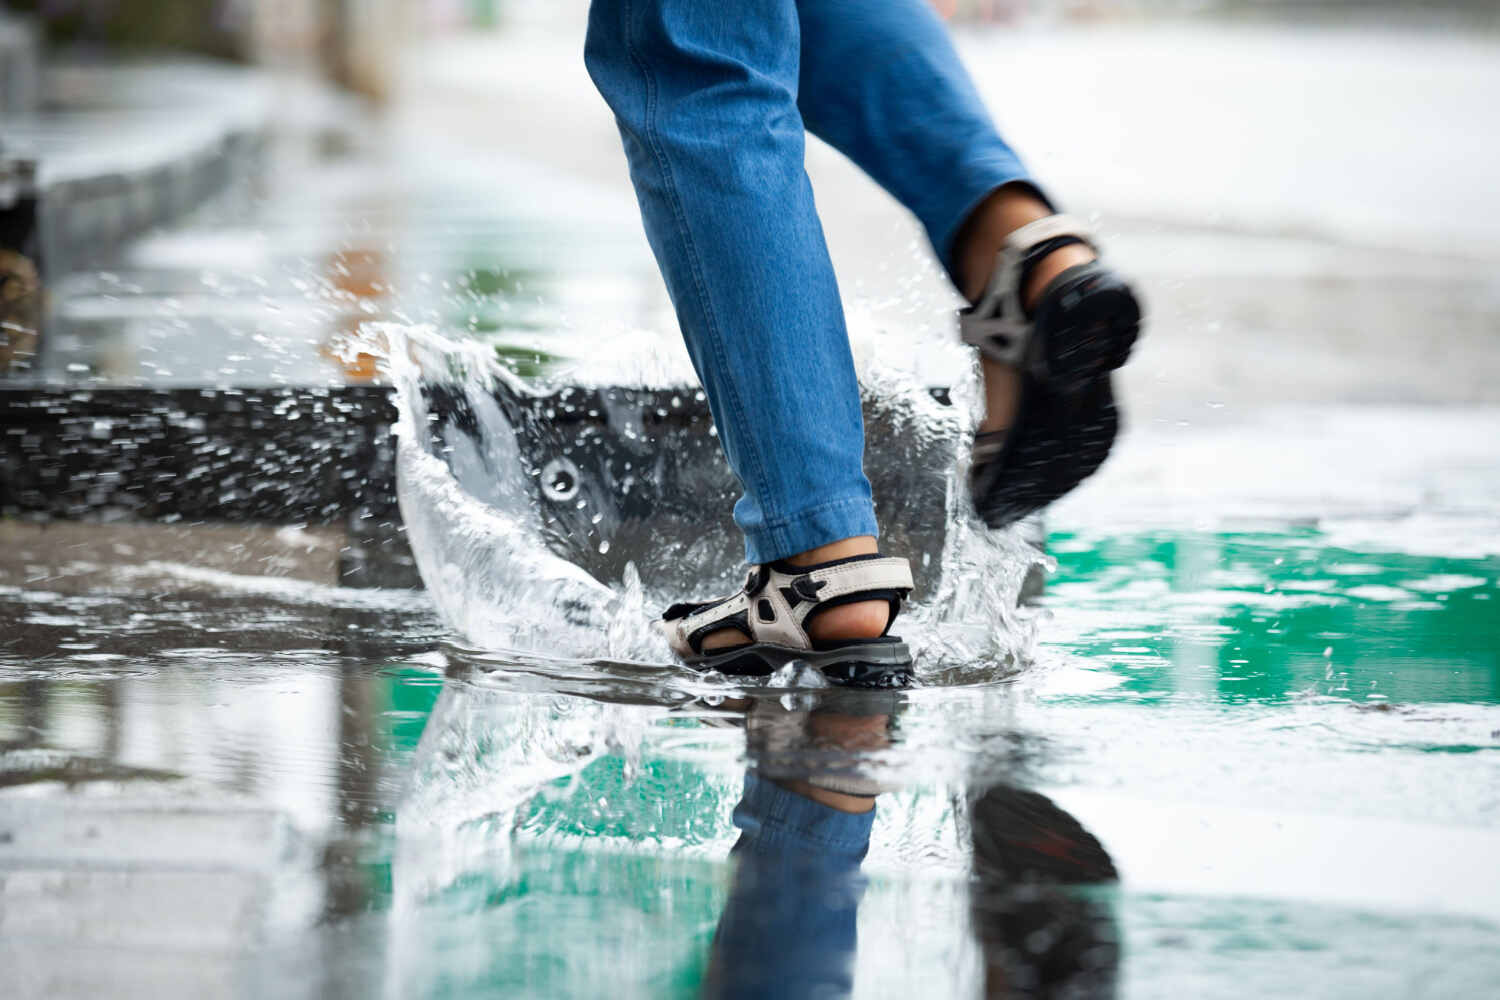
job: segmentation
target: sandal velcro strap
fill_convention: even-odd
[[[743,590],[716,602],[675,604],[664,614],[662,624],[674,652],[685,658],[702,655],[702,641],[716,630],[731,629],[739,632],[753,643],[769,643],[794,649],[814,649],[805,627],[819,613],[832,607],[864,600],[887,600],[892,608],[885,630],[893,623],[901,603],[915,586],[907,559],[868,554],[809,566],[798,566],[782,561],[753,567]]]
[[[960,335],[963,342],[977,347],[986,358],[1018,368],[1025,360],[1033,327],[1022,301],[1022,292],[1026,279],[1036,262],[1053,250],[1070,243],[1082,243],[1095,249],[1094,236],[1080,220],[1056,213],[1018,228],[1007,237],[998,256],[995,269],[979,301],[959,314]]]

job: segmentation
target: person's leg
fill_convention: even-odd
[[[798,102],[808,130],[844,153],[916,215],[959,291],[972,303],[981,295],[1004,240],[1014,230],[1054,212],[1015,153],[1000,136],[952,46],[948,32],[927,0],[888,0],[876,5],[857,0],[798,0],[804,49]],[[1020,379],[1014,368],[983,359],[988,409],[982,429],[1008,427],[1016,406]],[[1027,306],[1062,270],[1094,258],[1088,247],[1077,243],[1059,248],[1038,262],[1027,281]]]
[[[846,996],[852,991],[857,934],[857,912],[867,883],[859,868],[866,854],[874,818],[873,799],[860,812],[830,806],[747,772],[743,796],[733,812],[733,822],[742,832],[732,851],[735,872],[714,938],[702,992],[705,997],[786,998]]]
[[[744,712],[747,762],[743,795],[731,818],[742,833],[731,852],[735,875],[715,936],[703,995],[707,997],[820,997],[848,995],[856,942],[857,908],[866,882],[860,872],[875,818],[876,796],[886,789],[874,776],[871,757],[890,746],[892,717],[905,704],[887,692],[862,691],[845,698],[832,692],[816,697],[812,705],[789,709],[773,698],[726,700],[723,710]]]
[[[876,523],[863,461],[863,429],[859,395],[836,282],[803,163],[805,130],[796,103],[801,45],[795,0],[739,0],[725,4],[685,0],[593,0],[585,53],[588,71],[617,118],[649,242],[655,253],[730,464],[745,488],[734,515],[746,538],[746,559],[754,565],[785,558],[807,563],[875,550]],[[889,609],[880,601],[831,609],[817,620],[820,639],[879,635]]]

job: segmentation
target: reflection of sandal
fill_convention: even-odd
[[[899,637],[883,634],[877,638],[842,640],[814,640],[806,633],[808,622],[829,608],[866,600],[888,600],[890,607],[887,632],[914,583],[906,560],[867,554],[803,567],[783,561],[753,567],[742,591],[713,603],[677,603],[667,610],[660,624],[674,651],[691,667],[734,675],[765,675],[794,660],[819,668],[830,680],[861,686],[900,686],[910,681],[911,652]],[[749,644],[706,652],[701,646],[707,635],[726,629],[738,631]]]
[[[1119,426],[1109,372],[1123,365],[1139,332],[1141,309],[1135,294],[1125,281],[1096,260],[1064,270],[1045,287],[1030,313],[1022,307],[1021,291],[1037,263],[1053,251],[1074,242],[1094,247],[1093,238],[1079,222],[1058,214],[1016,229],[1007,239],[989,283],[977,304],[959,314],[962,340],[978,347],[988,359],[1017,368],[1021,375],[1021,394],[1014,422],[1008,430],[976,434],[970,483],[976,509],[990,527],[1005,526],[1063,496],[1095,471],[1108,455]]]
[[[760,777],[780,782],[801,780],[814,787],[853,796],[872,797],[897,787],[886,773],[882,753],[889,747],[892,722],[905,706],[904,694],[888,690],[853,690],[845,687],[829,689],[793,698],[754,697],[745,714],[746,757]]]

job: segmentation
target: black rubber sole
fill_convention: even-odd
[[[1047,386],[1061,392],[1075,391],[1124,365],[1139,334],[1141,308],[1133,291],[1117,276],[1101,267],[1070,280],[1065,273],[1062,286],[1050,291],[1036,312],[1036,352],[1044,363],[1038,374]]]
[[[1022,394],[1016,418],[1000,455],[971,469],[970,486],[976,510],[990,528],[1004,527],[1046,506],[1072,490],[1101,466],[1112,448],[1120,426],[1110,373],[1125,363],[1140,331],[1141,309],[1135,294],[1120,278],[1100,266],[1084,265],[1070,278],[1066,272],[1038,306],[1029,357],[1022,373]]]
[[[797,649],[770,643],[755,643],[685,660],[688,666],[697,670],[713,670],[729,676],[761,677],[769,675],[792,661],[800,661],[818,669],[830,682],[848,687],[882,689],[909,687],[913,678],[911,653],[904,641],[885,639],[846,643],[835,648],[820,650]]]

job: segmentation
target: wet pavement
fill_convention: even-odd
[[[860,995],[975,992],[997,954],[1055,983],[1090,974],[1091,960],[1034,948],[1038,926],[1121,944],[1120,993],[1150,997],[1166,986],[1218,997],[1291,988],[1320,996],[1483,996],[1496,974],[1495,835],[1500,681],[1493,638],[1500,563],[1346,548],[1315,528],[1053,534],[1057,562],[1033,659],[1008,680],[922,687],[872,703],[825,690],[749,692],[751,700],[668,667],[575,664],[475,652],[458,645],[421,592],[337,588],[337,535],[317,530],[81,526],[7,531],[0,598],[14,627],[5,641],[0,829],[7,967],[23,995],[78,995],[107,980],[116,996],[196,986],[205,994],[481,993],[691,995],[726,905],[742,759],[782,776],[865,775],[892,789],[880,799],[851,956]],[[1038,837],[1061,874],[1028,855],[1004,861],[1005,878],[975,874],[976,802],[1000,803],[992,834],[1017,851]],[[1074,899],[1074,884],[1100,881],[1066,866],[1080,828],[1121,878]]]
[[[1500,417],[1494,257],[1435,228],[1394,248],[1344,210],[1377,197],[1383,179],[1338,201],[1320,228],[1190,224],[1100,186],[1089,190],[1123,262],[1140,270],[1157,320],[1124,382],[1133,423],[1104,473],[1049,514],[1049,579],[1040,602],[1013,610],[1028,558],[1017,541],[972,556],[1011,656],[963,656],[971,621],[925,611],[920,684],[899,694],[831,690],[800,674],[744,686],[670,667],[629,629],[601,638],[592,656],[567,649],[584,597],[602,592],[617,624],[643,596],[626,574],[549,611],[527,603],[558,549],[507,536],[491,581],[449,580],[429,591],[351,587],[343,570],[359,532],[339,524],[0,523],[0,826],[0,965],[17,996],[578,995],[806,994],[852,981],[854,995],[1488,997],[1500,975]],[[590,383],[681,381],[685,364],[637,225],[607,128],[555,74],[550,116],[515,91],[431,92],[462,63],[434,60],[411,70],[429,88],[337,158],[285,154],[257,203],[223,203],[60,290],[43,374],[71,385],[317,385],[370,378],[377,346],[346,347],[361,320],[421,323],[490,345],[509,370]],[[947,294],[910,246],[911,226],[822,150],[811,158],[866,372],[885,390],[965,383],[968,362],[945,339]],[[787,782],[831,780],[882,789],[864,863],[807,870],[805,857],[730,863],[746,770]],[[407,496],[451,501],[458,517],[423,520],[416,556],[428,571],[472,549],[494,511],[406,477]],[[551,52],[502,39],[473,43],[503,82]],[[527,649],[495,653],[475,639],[506,614],[537,613]],[[1437,102],[1471,50],[1424,41],[1410,58],[1450,66],[1429,76]],[[1353,80],[1374,66],[1364,39],[1328,56]],[[482,117],[489,101],[497,123],[525,112],[546,119],[545,135],[518,134]],[[736,568],[688,562],[678,572],[705,585]],[[1456,176],[1410,227],[1462,197]],[[1248,101],[1226,70],[1218,94]],[[1241,68],[1264,53],[1236,40]]]

